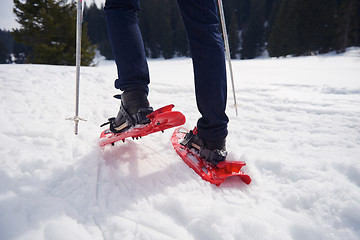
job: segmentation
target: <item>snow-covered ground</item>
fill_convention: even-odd
[[[79,124],[79,136],[74,136],[74,123],[64,119],[74,116],[75,100],[75,67],[39,65],[0,65],[0,240],[27,239],[82,239],[215,239],[245,239],[284,240],[339,239],[360,240],[360,49],[350,49],[346,54],[276,59],[259,59],[248,61],[233,61],[239,116],[235,116],[230,83],[227,113],[230,118],[228,142],[229,159],[247,161],[244,171],[251,175],[253,182],[248,187],[237,178],[231,178],[218,187],[202,180],[177,156],[170,143],[171,130],[151,135],[136,141],[129,140],[101,150],[97,142],[101,130],[99,125],[118,112],[119,102],[111,96],[118,93],[113,87],[116,71],[114,62],[103,61],[96,67],[81,68],[80,116],[88,120]],[[152,81],[149,99],[154,109],[173,102],[187,117],[186,128],[193,128],[199,115],[196,109],[193,86],[191,60],[187,59],[149,60]]]

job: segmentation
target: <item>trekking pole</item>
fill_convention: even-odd
[[[221,21],[223,32],[225,47],[225,51],[228,62],[230,74],[232,85],[233,94],[235,111],[236,111],[236,116],[238,116],[237,102],[236,99],[235,88],[233,74],[231,60],[229,44],[227,32],[226,27],[224,12],[222,0],[218,0],[219,9]]]
[[[85,121],[87,121],[86,120],[79,117],[79,90],[80,84],[79,86],[80,80],[80,75],[81,55],[81,43],[82,23],[82,0],[78,0],[77,3],[77,16],[76,37],[76,96],[75,111],[75,115],[73,118],[69,118],[66,120],[73,120],[75,123],[75,135],[79,134],[78,133],[78,124],[80,120]]]

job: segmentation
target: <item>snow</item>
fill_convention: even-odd
[[[98,126],[116,113],[120,103],[111,96],[118,93],[113,87],[116,71],[114,62],[101,60],[97,67],[81,67],[80,116],[88,121],[79,123],[79,136],[74,136],[74,123],[64,119],[74,116],[75,100],[75,67],[40,65],[0,65],[0,196],[0,239],[52,239],[218,239],[296,239],[338,239],[357,240],[360,236],[360,49],[354,48],[342,54],[276,59],[266,58],[233,62],[239,117],[235,116],[230,82],[227,113],[230,119],[227,145],[230,160],[244,160],[248,165],[243,169],[254,181],[248,186],[236,178],[230,178],[218,187],[204,181],[177,156],[170,143],[172,130],[154,134],[137,141],[129,140],[101,150],[96,142],[102,129]],[[155,109],[171,103],[188,118],[185,127],[192,128],[199,116],[195,106],[191,60],[185,58],[170,60],[149,60],[152,83],[149,101]]]

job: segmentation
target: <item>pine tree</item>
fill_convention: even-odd
[[[114,59],[113,56],[110,41],[109,43],[108,34],[105,13],[102,4],[99,9],[94,2],[88,7],[85,3],[83,21],[87,24],[87,28],[89,39],[91,43],[96,45],[101,54],[106,57],[106,59],[110,60]]]
[[[0,40],[0,64],[4,64],[7,63],[8,59],[8,51],[5,45],[1,39]]]
[[[18,0],[14,0],[14,12],[22,28],[14,31],[13,34],[16,41],[26,44],[30,47],[30,54],[26,60],[31,63],[40,63],[62,65],[75,65],[75,50],[76,28],[76,10],[75,3],[68,4],[66,0],[26,0],[22,1]],[[86,25],[84,25],[82,35],[82,65],[90,65],[94,56],[94,47],[91,45],[87,35]]]
[[[357,0],[340,0],[337,7],[335,15],[336,22],[335,26],[333,43],[334,48],[339,51],[342,51],[351,46],[360,46],[360,2]]]
[[[12,53],[14,44],[14,41],[10,31],[2,30],[0,30],[0,39],[3,43],[6,48],[6,50],[8,53]]]
[[[283,0],[280,5],[278,13],[277,11],[275,22],[268,40],[268,51],[270,56],[274,57],[285,56],[293,53],[296,49],[297,33],[296,29],[298,24],[298,15],[296,11],[298,4],[298,0],[289,1]]]
[[[159,10],[157,14],[161,17],[163,17],[162,22],[161,30],[159,33],[159,44],[161,49],[160,51],[162,56],[166,59],[172,58],[174,55],[173,38],[171,22],[171,11],[169,11],[170,4],[169,0],[161,0],[162,2],[163,3],[159,5]]]
[[[142,34],[144,43],[148,57],[155,58],[163,57],[166,58],[170,58],[174,56],[174,52],[171,16],[171,9],[169,0],[153,0],[151,1],[140,1],[139,24]]]
[[[185,30],[181,16],[179,11],[175,3],[172,1],[173,5],[172,6],[172,26],[173,42],[174,52],[175,56],[185,56],[189,57],[190,56],[190,52],[188,44],[188,42]]]
[[[242,42],[241,59],[249,59],[254,58],[258,56],[262,53],[264,44],[264,30],[265,16],[264,11],[265,9],[263,0],[253,0],[251,4],[251,13],[249,21],[245,30],[242,37]]]
[[[324,53],[334,50],[343,51],[347,46],[360,46],[360,2],[357,0],[320,0],[316,1],[308,0],[295,0],[291,1],[277,0],[276,5],[280,4],[278,12],[272,10],[270,28],[270,35],[268,39],[268,48],[270,56],[285,56],[290,54],[297,55],[304,55]]]
[[[237,56],[239,52],[240,39],[239,38],[239,31],[237,17],[235,10],[232,15],[230,23],[228,29],[228,34],[230,49],[230,54],[232,59],[237,58]]]

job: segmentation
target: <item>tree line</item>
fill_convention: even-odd
[[[277,57],[291,55],[297,56],[324,53],[332,51],[340,52],[351,46],[360,46],[360,0],[355,0],[227,0],[223,1],[232,58],[250,59],[260,56],[266,51],[272,57]],[[168,58],[179,56],[190,56],[186,35],[180,14],[175,0],[144,0],[139,2],[141,9],[138,13],[139,23],[142,33],[147,56],[153,58],[163,57]],[[102,7],[97,7],[94,3],[84,8],[84,21],[88,23],[88,32],[90,40],[97,45],[103,55],[112,60],[111,48],[107,38],[105,15]]]
[[[251,59],[266,53],[271,57],[278,57],[290,55],[298,56],[324,53],[332,51],[340,52],[351,46],[360,46],[360,0],[227,0],[226,0],[223,1],[232,58]],[[181,56],[190,56],[186,35],[180,14],[175,0],[143,0],[139,2],[141,9],[138,13],[139,23],[142,33],[147,56],[151,58],[163,57],[166,59]],[[94,46],[108,59],[112,59],[112,53],[108,37],[104,10],[103,5],[99,7],[93,3],[84,7],[84,30],[85,40],[89,40],[87,48]],[[63,15],[67,18],[62,25],[57,21],[51,23],[51,18],[44,17],[46,12],[42,11],[43,17],[42,27],[52,29],[42,32],[53,33],[61,30],[63,37],[74,38],[75,32],[74,5],[67,10],[73,13],[69,15],[62,10],[61,14],[51,13],[57,16]],[[61,46],[64,50],[64,45],[54,35],[41,37],[43,41],[51,41],[53,45],[42,48],[44,54]],[[12,32],[16,42],[22,43],[24,49],[29,46],[27,40],[21,41],[20,34],[24,40],[33,33],[20,30]],[[25,2],[37,3],[50,2],[66,4],[64,0],[26,0]],[[32,51],[26,53],[27,59],[36,59]],[[24,16],[24,21],[19,23],[23,26],[29,22],[29,16]],[[3,48],[1,42],[2,38],[0,33],[0,56]],[[39,51],[35,46],[29,47],[34,50]],[[21,11],[30,11],[31,7]],[[69,59],[74,56],[70,54]]]
[[[14,4],[14,11],[17,22],[22,26],[18,29],[14,29],[10,32],[6,31],[1,31],[0,38],[0,53],[3,52],[0,62],[8,62],[45,64],[64,65],[75,65],[76,33],[76,6],[75,1],[69,2],[66,0],[13,0]],[[83,65],[90,65],[95,54],[95,45],[92,45],[88,38],[86,24],[84,24],[82,35],[82,55],[81,60]]]

